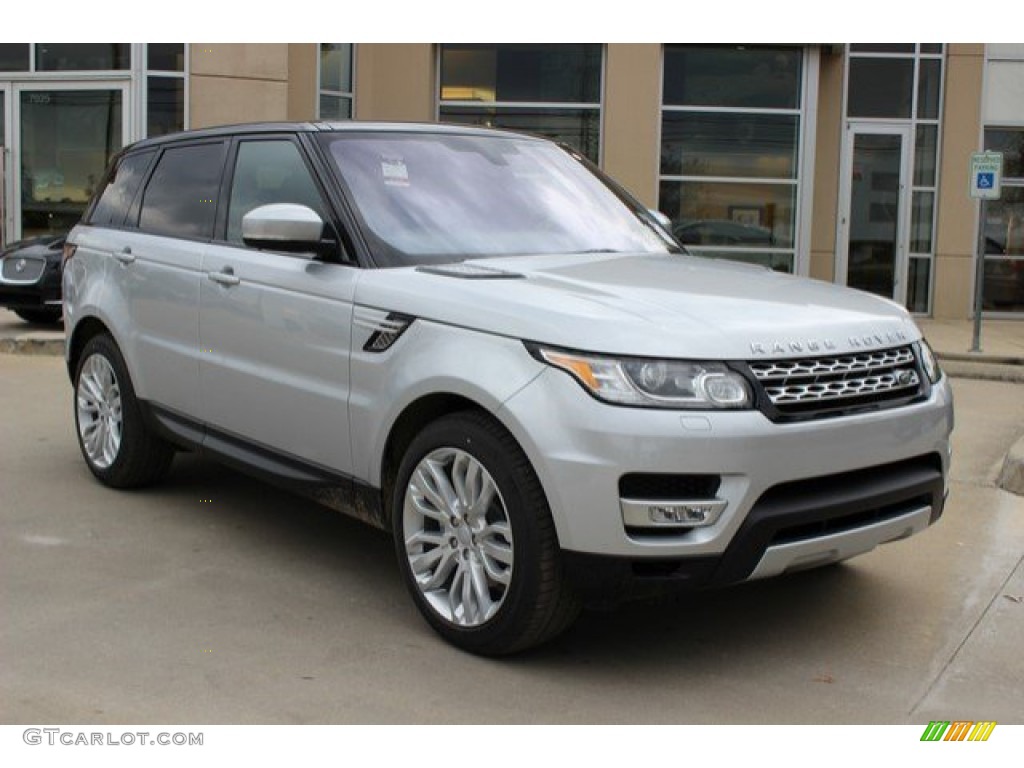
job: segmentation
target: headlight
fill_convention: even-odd
[[[923,338],[918,344],[921,361],[925,372],[929,380],[932,384],[936,383],[941,378],[942,372],[934,353],[926,341]]]
[[[535,346],[531,346],[531,353],[540,360],[568,372],[596,398],[616,404],[673,409],[731,409],[750,408],[752,400],[750,390],[744,378],[721,363],[641,359],[622,359],[596,356]]]

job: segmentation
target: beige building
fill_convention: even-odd
[[[645,203],[669,215],[678,238],[701,257],[737,259],[862,288],[892,298],[920,314],[959,319],[970,317],[977,251],[985,247],[985,308],[991,313],[1024,316],[1024,45],[910,44],[724,45],[620,44],[1,44],[0,49],[0,139],[4,144],[3,217],[5,240],[70,226],[80,213],[109,156],[125,143],[171,130],[245,121],[335,119],[470,122],[545,134],[578,148]],[[1003,196],[980,207],[968,194],[970,155],[984,148],[1004,152]]]

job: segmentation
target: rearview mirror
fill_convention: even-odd
[[[289,203],[276,203],[256,207],[242,217],[242,239],[247,246],[300,254],[304,253],[321,254],[325,245],[322,241],[324,222],[316,212],[307,206]]]

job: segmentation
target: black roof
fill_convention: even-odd
[[[311,132],[376,132],[433,133],[490,136],[498,134],[526,138],[539,138],[518,133],[491,128],[452,124],[405,122],[377,122],[348,120],[333,122],[322,121],[312,122],[251,122],[178,132],[141,140],[125,148],[133,150],[154,147],[179,141],[251,134]]]

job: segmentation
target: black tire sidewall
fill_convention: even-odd
[[[396,550],[402,575],[408,589],[422,614],[437,632],[457,646],[475,653],[497,654],[505,652],[505,646],[523,634],[533,615],[541,580],[540,561],[553,547],[553,542],[546,540],[536,522],[538,515],[550,515],[538,481],[522,455],[510,455],[510,436],[504,440],[498,437],[496,426],[487,428],[475,414],[452,414],[430,424],[411,442],[400,464],[392,500],[392,519]],[[438,448],[456,448],[471,454],[490,474],[504,502],[513,538],[513,574],[502,604],[494,617],[478,627],[461,627],[439,616],[423,596],[415,582],[405,550],[405,536],[403,523],[405,494],[411,474],[422,458]],[[539,499],[542,508],[536,508]]]

